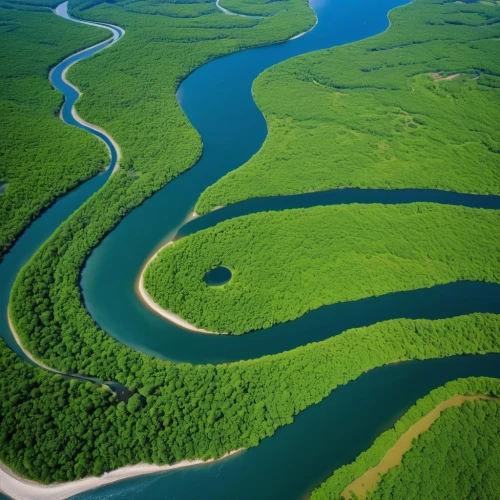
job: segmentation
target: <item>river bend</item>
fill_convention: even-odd
[[[242,336],[218,336],[187,331],[161,317],[144,305],[137,292],[137,283],[142,267],[156,250],[177,234],[184,235],[233,217],[265,210],[279,210],[327,204],[354,203],[402,203],[425,201],[488,208],[500,208],[500,197],[471,195],[432,190],[372,190],[346,189],[317,193],[250,200],[230,206],[184,224],[190,218],[199,195],[219,178],[243,164],[260,149],[267,135],[266,123],[251,94],[252,82],[267,67],[300,54],[368,37],[384,30],[388,25],[387,12],[406,0],[383,0],[380,4],[366,0],[353,0],[349,2],[311,0],[318,17],[318,25],[304,36],[285,43],[239,52],[215,60],[198,68],[178,88],[178,100],[191,122],[199,132],[204,146],[203,155],[194,167],[174,180],[125,217],[91,254],[82,273],[81,286],[86,307],[96,322],[110,335],[133,348],[160,358],[197,364],[231,362],[281,352],[314,341],[322,340],[351,327],[369,325],[376,321],[401,317],[436,319],[475,311],[500,313],[500,286],[481,283],[457,283],[426,290],[396,293],[383,297],[324,307],[311,312],[295,321]]]
[[[81,283],[86,306],[99,324],[115,338],[136,348],[165,358],[200,363],[231,361],[251,358],[288,349],[337,334],[345,329],[395,317],[436,318],[471,312],[500,312],[500,288],[495,284],[462,282],[421,290],[394,294],[321,308],[289,323],[240,337],[207,336],[185,331],[157,316],[143,305],[135,293],[134,286],[141,267],[154,250],[176,235],[181,236],[235,216],[265,210],[340,203],[407,203],[413,201],[430,201],[488,208],[500,208],[500,198],[420,190],[346,190],[295,196],[249,200],[185,224],[200,193],[223,175],[244,163],[260,148],[267,134],[266,124],[251,95],[252,81],[267,67],[297,55],[366,38],[382,31],[388,26],[387,11],[405,2],[401,0],[368,1],[311,0],[318,17],[318,26],[306,35],[285,43],[236,53],[208,63],[191,74],[178,89],[178,100],[202,138],[205,152],[199,162],[133,211],[97,247],[86,264]],[[448,380],[462,376],[483,375],[500,377],[500,355],[456,357],[398,364],[376,369],[335,391],[319,405],[314,405],[300,413],[293,424],[279,429],[275,435],[239,456],[223,462],[124,481],[77,496],[81,499],[102,498],[215,498],[219,499],[300,498],[323,480],[337,467],[352,460],[384,430],[391,426],[417,399]],[[31,225],[7,254],[0,266],[0,302],[5,311],[11,286],[20,268],[51,233],[94,192],[102,186],[114,168],[119,153],[109,136],[96,128],[80,123],[70,111],[79,93],[62,79],[68,66],[114,43],[124,31],[111,25],[100,25],[113,31],[113,38],[68,58],[51,72],[51,81],[67,98],[61,116],[67,123],[86,129],[104,141],[110,150],[111,166],[106,173],[86,182],[56,203]],[[20,353],[2,316],[0,327],[9,345]],[[66,8],[60,6],[58,14],[68,18]]]

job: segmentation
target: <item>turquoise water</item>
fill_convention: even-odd
[[[219,286],[223,285],[227,283],[231,280],[232,274],[229,268],[222,266],[220,266],[210,270],[204,277],[204,280],[208,286]]]
[[[258,151],[267,133],[265,121],[251,98],[251,84],[257,75],[271,65],[299,54],[368,37],[384,30],[388,24],[386,12],[405,1],[399,0],[326,0],[313,0],[311,4],[318,14],[319,24],[312,32],[296,40],[268,47],[249,50],[218,59],[200,68],[188,77],[179,88],[178,97],[183,109],[204,140],[204,154],[196,166],[175,180],[135,210],[96,248],[83,270],[81,282],[85,303],[93,317],[113,337],[136,348],[165,358],[196,363],[220,362],[251,358],[288,349],[332,336],[346,329],[396,317],[437,318],[472,312],[500,312],[500,288],[495,284],[463,282],[326,307],[311,312],[296,321],[241,337],[218,337],[187,332],[165,321],[143,306],[134,291],[134,285],[143,263],[162,242],[176,234],[184,235],[237,215],[265,210],[340,203],[405,203],[413,201],[429,201],[500,209],[500,198],[418,190],[384,191],[343,190],[296,196],[252,200],[226,208],[190,222],[179,230],[191,212],[200,193],[224,174],[240,165]],[[500,355],[458,357],[394,365],[374,370],[334,392],[322,402],[300,413],[294,423],[280,429],[257,447],[218,463],[123,481],[76,497],[80,499],[131,498],[164,499],[253,499],[257,498],[286,499],[301,498],[324,479],[337,467],[352,460],[419,398],[444,382],[460,376],[483,375],[500,376]],[[0,265],[0,307],[6,309],[10,288],[20,267],[63,220],[105,182],[110,170],[69,194],[44,213],[22,236]],[[52,77],[56,86],[67,94],[68,106],[63,113],[68,122],[75,125],[69,112],[75,92],[63,86],[58,72],[54,71]],[[19,352],[2,317],[0,327],[9,345]],[[103,47],[99,46],[73,58],[77,61]]]

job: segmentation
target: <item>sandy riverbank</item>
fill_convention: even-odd
[[[227,15],[240,16],[240,17],[253,18],[261,18],[264,16],[258,16],[246,15],[233,12],[227,9],[226,9],[220,5],[220,0],[216,0],[216,7],[223,13]]]
[[[16,329],[15,328],[10,315],[9,308],[7,308],[7,316],[8,324],[14,339],[17,344],[24,354],[36,365],[52,373],[63,375],[65,374],[46,365],[42,362],[36,359],[23,345]]]
[[[15,473],[8,467],[0,462],[0,491],[8,496],[17,500],[61,500],[85,491],[131,477],[167,471],[179,468],[209,463],[215,460],[210,459],[206,461],[198,460],[190,461],[186,460],[175,464],[162,466],[141,463],[136,465],[123,467],[107,473],[99,477],[91,477],[66,483],[59,483],[51,485],[44,485],[24,478]],[[8,311],[7,310],[8,321],[13,337],[25,355],[38,366],[53,373],[65,375],[37,360],[22,344]],[[244,448],[230,452],[217,460],[221,460],[240,452],[244,451]]]
[[[289,40],[289,41],[294,40],[303,36],[310,32],[317,26],[318,22],[318,18],[316,13],[315,11],[315,16],[316,20],[314,25],[308,30],[292,37]]]
[[[216,461],[222,460],[245,450],[240,449],[228,453],[219,459],[210,459],[206,461],[198,460],[186,460],[170,465],[157,466],[159,465],[141,463],[131,466],[126,466],[107,473],[99,477],[91,477],[64,483],[57,483],[50,485],[45,485],[29,480],[25,479],[14,473],[11,469],[0,463],[0,491],[9,496],[17,500],[62,500],[82,492],[97,488],[117,481],[141,475],[152,474],[191,466],[207,464]]]
[[[199,328],[182,319],[181,317],[159,306],[152,298],[146,290],[144,286],[144,272],[149,265],[164,248],[175,243],[171,241],[159,249],[146,263],[141,270],[141,271],[137,285],[137,291],[140,298],[148,307],[161,316],[184,329],[200,333],[213,334],[225,334]]]
[[[97,23],[83,20],[70,16],[67,12],[67,6],[68,2],[64,2],[52,10],[58,16],[75,22],[109,30],[112,34],[112,43],[103,48],[108,48],[125,35],[125,30],[118,26],[109,24]],[[113,170],[114,173],[119,167],[119,163],[122,157],[121,149],[118,144],[114,139],[106,130],[99,126],[88,122],[80,117],[73,105],[71,112],[74,119],[81,124],[106,136],[113,145],[117,154],[117,160]],[[67,80],[66,75],[67,71],[75,64],[80,61],[75,61],[62,72],[61,77],[64,82],[71,87],[81,96],[81,92],[77,87]],[[70,58],[108,42],[109,40],[101,42],[72,54],[62,61],[63,62]],[[49,80],[51,80],[52,73],[54,68],[53,67],[49,73]],[[62,117],[62,110],[58,116],[64,121]]]
[[[367,492],[374,490],[382,475],[386,473],[392,468],[401,464],[404,454],[411,449],[414,439],[416,439],[432,425],[439,417],[443,411],[449,408],[463,405],[466,401],[483,400],[487,401],[492,400],[498,401],[500,399],[480,394],[474,395],[457,395],[442,402],[408,429],[396,442],[393,447],[389,449],[380,462],[376,466],[369,469],[361,476],[354,481],[345,488],[341,495],[344,499],[349,499],[353,498],[352,493],[354,493],[359,500],[365,499]]]
[[[113,169],[113,174],[119,168],[119,164],[122,157],[122,153],[120,147],[113,137],[103,128],[97,125],[91,123],[85,120],[79,116],[74,106],[71,109],[71,113],[74,119],[81,124],[93,130],[97,131],[106,136],[113,145],[116,151],[117,155],[117,159],[115,165]],[[80,90],[68,80],[67,81],[66,75],[67,71],[76,63],[73,63],[65,69],[61,75],[63,81],[74,89],[78,92],[79,96],[81,96]],[[62,109],[60,113],[60,118],[63,119],[62,116]],[[102,140],[99,136],[98,139]]]

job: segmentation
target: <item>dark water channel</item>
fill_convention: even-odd
[[[175,234],[189,216],[200,193],[223,175],[244,163],[261,147],[267,133],[265,121],[253,101],[250,90],[253,81],[265,68],[296,55],[369,37],[388,27],[387,11],[405,2],[401,0],[311,0],[318,17],[318,26],[305,36],[286,43],[237,53],[206,64],[188,77],[179,88],[178,100],[203,139],[204,154],[196,166],[172,182],[127,216],[117,228],[95,249],[84,270],[81,282],[86,305],[94,318],[113,337],[140,350],[168,359],[200,363],[225,362],[256,357],[286,350],[335,335],[346,329],[396,317],[438,318],[473,312],[500,312],[500,288],[495,284],[462,282],[320,308],[295,321],[240,337],[221,337],[187,332],[169,323],[143,306],[133,289],[141,267],[153,250]],[[376,369],[334,392],[322,402],[303,411],[292,425],[286,426],[257,447],[218,463],[127,480],[80,495],[79,499],[137,498],[160,499],[300,499],[324,479],[337,467],[350,461],[370,445],[374,438],[394,423],[415,400],[447,381],[461,376],[484,375],[500,377],[500,355],[484,355],[404,363]],[[342,190],[308,195],[250,200],[194,220],[180,230],[179,235],[187,234],[228,218],[258,211],[340,203],[407,203],[413,201],[430,201],[500,209],[499,198],[419,190],[383,191]],[[20,268],[60,224],[106,181],[116,160],[116,151],[105,135],[91,130],[109,145],[111,153],[111,169],[87,182],[57,202],[29,227],[0,264],[0,306],[6,311],[10,289]],[[85,128],[74,120],[70,110],[78,92],[61,80],[64,66],[88,56],[112,42],[108,41],[63,61],[51,74],[54,85],[66,94],[67,103],[61,114],[68,123]],[[0,329],[11,347],[19,353],[3,314],[0,320]]]

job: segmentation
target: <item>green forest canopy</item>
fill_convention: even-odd
[[[458,500],[491,499],[498,497],[500,489],[499,467],[500,461],[500,405],[496,402],[476,402],[449,409],[422,435],[414,446],[404,457],[402,466],[391,469],[382,479],[375,491],[366,498],[373,500],[382,499],[404,498],[408,500],[432,500],[438,498],[453,498]]]
[[[198,200],[196,211],[201,214],[213,209],[253,197],[285,195],[348,187],[394,189],[411,188],[428,188],[471,193],[500,194],[500,116],[500,4],[492,2],[458,2],[451,0],[417,0],[390,13],[391,27],[383,34],[348,45],[302,55],[274,66],[262,73],[254,82],[254,96],[267,121],[269,134],[260,152],[238,169],[229,173],[207,189]],[[449,81],[441,78],[459,74]]]
[[[499,418],[500,407],[499,403],[478,401],[445,410],[434,424],[416,440],[412,448],[404,455],[402,466],[392,468],[382,479],[375,491],[367,498],[389,498],[414,500],[442,498],[466,499],[485,498],[496,498],[499,490],[498,469],[500,447],[499,430],[500,422]],[[369,449],[359,455],[355,461],[338,469],[312,493],[311,500],[338,500],[345,488],[369,469],[378,464],[387,452],[408,429],[442,402],[456,395],[469,395],[482,394],[500,397],[500,379],[482,377],[453,380],[434,390],[419,400],[396,423],[393,428],[381,434]]]
[[[285,38],[303,30],[315,20],[304,2],[290,2],[287,12],[259,21],[219,14],[199,15],[205,6],[166,5],[162,20],[159,6],[144,1],[129,7],[126,3],[96,4],[92,0],[80,3],[80,15],[119,24],[127,29],[127,35],[120,43],[73,70],[69,77],[88,91],[79,108],[85,118],[102,125],[117,138],[124,151],[124,170],[140,173],[136,178],[119,171],[106,186],[61,226],[19,274],[11,299],[11,315],[24,345],[40,359],[57,368],[121,382],[137,392],[127,403],[118,403],[109,393],[94,385],[68,381],[24,363],[1,342],[0,349],[0,459],[25,476],[47,482],[77,478],[141,461],[163,463],[189,458],[211,458],[237,448],[257,445],[260,439],[272,435],[279,426],[291,423],[297,413],[328,395],[334,388],[379,365],[415,358],[420,359],[470,353],[500,352],[500,316],[483,314],[438,321],[398,320],[350,331],[329,340],[270,357],[225,365],[194,366],[158,360],[118,343],[97,326],[83,306],[78,286],[80,269],[89,253],[125,214],[178,173],[190,166],[200,153],[199,142],[174,101],[175,84],[195,67],[216,56],[243,47]],[[161,68],[155,57],[168,51],[171,76],[164,95],[152,68]],[[218,39],[220,26],[227,30],[231,23],[247,23],[245,30],[231,30],[231,37]],[[163,95],[161,113],[151,121],[150,112],[154,95]],[[170,9],[177,9],[182,15],[175,18]],[[138,79],[143,73],[146,77],[144,87]],[[177,22],[183,30],[173,30]],[[150,50],[158,43],[158,52]]]
[[[98,139],[86,132],[66,125],[58,118],[58,111],[62,103],[62,95],[53,89],[48,79],[49,69],[66,56],[107,38],[110,32],[99,29],[66,21],[47,11],[36,11],[32,9],[46,9],[42,4],[29,6],[30,11],[22,12],[13,8],[24,9],[24,5],[1,1],[0,6],[0,43],[2,47],[0,70],[0,114],[2,118],[0,128],[0,184],[7,183],[5,191],[0,197],[0,257],[20,233],[40,212],[57,198],[84,180],[103,170],[109,162],[107,150]]]
[[[426,203],[402,205],[344,205],[259,213],[229,220],[194,234],[164,248],[146,270],[144,277],[145,288],[160,306],[179,315],[196,326],[213,331],[239,334],[294,319],[321,306],[399,291],[428,287],[459,280],[500,282],[499,265],[500,213],[496,211]],[[202,278],[206,272],[219,265],[229,267],[233,275],[231,281],[223,287],[208,287]]]
[[[24,363],[1,342],[0,354],[0,459],[20,474],[45,482],[68,480],[92,474],[98,475],[121,466],[140,462],[171,463],[184,459],[218,457],[231,450],[256,446],[261,439],[273,435],[278,427],[292,423],[294,416],[312,404],[318,403],[333,390],[375,367],[406,360],[436,358],[460,354],[480,354],[500,351],[500,315],[475,314],[442,320],[392,320],[364,328],[354,329],[324,341],[275,355],[230,364],[194,366],[163,361],[135,351],[117,342],[96,327],[92,330],[76,315],[78,329],[56,343],[46,334],[44,357],[51,365],[109,380],[118,380],[137,392],[127,403],[118,402],[106,391],[94,385],[70,382]],[[70,302],[66,312],[76,314]],[[32,351],[32,345],[23,336],[23,341]]]
[[[78,103],[79,114],[88,121],[104,127],[119,143],[124,154],[122,168],[150,174],[134,188],[140,191],[138,203],[173,177],[194,164],[201,152],[199,138],[178,105],[175,93],[179,82],[197,67],[211,59],[247,47],[285,40],[314,24],[314,14],[305,0],[286,0],[275,5],[272,17],[260,20],[223,15],[212,2],[181,2],[158,4],[154,2],[117,2],[112,4],[97,0],[72,0],[69,7],[77,16],[116,23],[126,28],[128,34],[117,45],[70,69],[67,77],[85,93]],[[48,205],[82,181],[103,170],[109,161],[105,146],[89,133],[69,127],[61,122],[57,116],[63,97],[52,88],[48,80],[49,69],[66,56],[108,37],[110,32],[58,18],[49,10],[61,2],[54,0],[0,0],[0,38],[5,49],[2,57],[0,110],[2,117],[0,148],[4,158],[0,166],[0,185],[7,183],[5,193],[0,196],[0,257],[25,227]]]
[[[97,0],[71,0],[70,7],[75,14],[89,19],[117,24],[126,30],[126,35],[119,43],[90,60],[81,62],[69,71],[68,77],[77,83],[84,94],[77,106],[79,113],[90,121],[101,124],[116,139],[123,152],[122,167],[140,174],[135,189],[140,190],[143,199],[162,186],[170,179],[193,165],[201,153],[201,141],[180,107],[175,94],[178,86],[193,70],[216,57],[247,48],[285,40],[314,24],[315,17],[306,0],[289,0],[277,3],[275,15],[260,19],[226,15],[217,10],[214,2],[130,2],[123,0],[111,4]]]
[[[258,16],[274,16],[282,10],[286,10],[288,7],[288,0],[282,0],[223,0],[220,1],[220,5],[234,13],[245,15]]]

